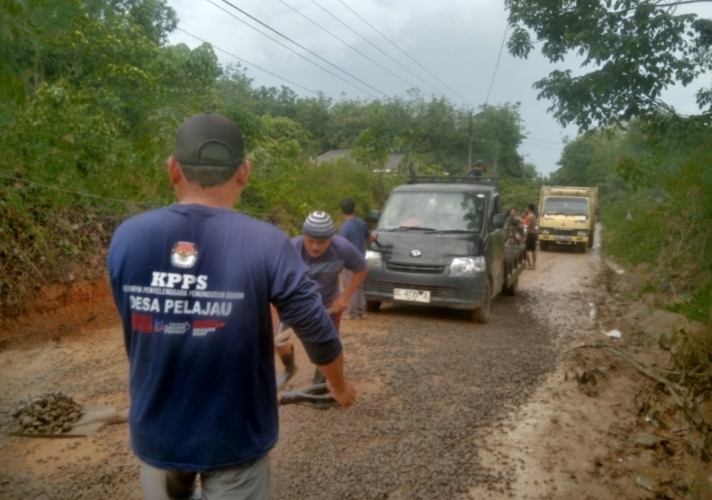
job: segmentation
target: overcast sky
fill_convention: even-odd
[[[168,0],[168,4],[177,11],[179,28],[212,44],[222,65],[239,62],[219,49],[246,60],[247,75],[254,79],[254,85],[276,86],[287,85],[300,95],[310,96],[314,94],[260,70],[258,66],[313,91],[323,91],[337,101],[343,94],[347,98],[373,99],[368,93],[379,98],[402,95],[412,86],[418,86],[426,94],[444,95],[457,105],[477,108],[485,102],[492,82],[488,104],[519,103],[527,137],[518,151],[544,175],[554,172],[563,147],[562,138],[577,136],[576,127],[561,128],[547,110],[551,102],[537,100],[532,84],[556,68],[580,71],[575,57],[555,66],[535,52],[526,60],[513,58],[504,47],[496,74],[495,69],[506,25],[506,14],[502,0],[319,0],[229,0],[232,4],[364,82],[358,82],[271,32],[220,0]],[[708,74],[690,86],[671,88],[663,98],[683,112],[695,113],[694,94],[699,87],[712,85]],[[239,21],[236,16],[353,84],[360,90],[317,67]],[[299,14],[304,15],[397,75],[392,75],[325,32]],[[192,48],[202,43],[177,29],[170,37],[169,43],[184,43]],[[410,59],[355,15],[348,6],[414,59]],[[712,6],[694,6],[687,12],[695,12],[704,17],[712,18]],[[444,83],[438,82],[422,66]]]

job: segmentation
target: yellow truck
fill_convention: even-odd
[[[596,222],[598,211],[598,188],[588,187],[575,187],[543,186],[540,193],[538,229],[539,246],[542,251],[548,250],[549,245],[576,245],[577,249],[582,253],[593,246]]]

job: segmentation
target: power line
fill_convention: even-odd
[[[353,50],[368,60],[402,81],[412,88],[417,88],[417,86],[404,79],[392,71],[371,58],[331,32],[290,5],[283,0],[277,0],[319,28],[328,34]]]
[[[41,187],[48,189],[84,197],[109,201],[156,207],[162,207],[167,205],[164,203],[132,200],[106,197],[89,193],[66,189],[59,186],[48,184],[21,178],[0,173],[0,177],[7,179]],[[284,214],[270,213],[251,212],[243,210],[239,210],[240,213],[255,217],[273,218],[286,217]]]
[[[475,106],[465,98],[458,93],[426,68],[403,50],[387,37],[341,0],[337,0],[344,6],[365,23],[390,43],[397,49],[439,82],[442,84],[456,95],[465,102],[471,106]]]
[[[549,149],[560,151],[564,151],[564,150],[560,148],[556,148],[549,146],[539,145],[541,144],[528,143],[522,142],[522,144],[524,144],[528,146],[532,146],[537,147]]]
[[[315,57],[321,60],[347,75],[357,81],[363,84],[386,97],[389,97],[385,93],[374,87],[364,81],[338,66],[312,51],[301,45],[275,29],[251,15],[242,9],[236,6],[227,0],[221,0],[226,4],[230,6],[234,9],[278,35],[304,50]]]
[[[245,60],[229,52],[186,31],[176,26],[176,30],[180,31],[204,43],[208,43],[214,48],[250,66],[258,69],[264,72],[274,76],[284,81],[293,85],[316,95],[318,93],[303,86],[278,75],[270,71],[260,67]]]
[[[443,92],[435,88],[422,78],[388,54],[369,40],[359,33],[346,23],[337,17],[328,10],[314,0],[309,0],[313,3],[351,31],[376,49],[394,62],[410,73],[436,92],[444,97],[448,98]]]
[[[561,145],[561,141],[556,141],[546,140],[530,137],[526,137],[526,139],[533,140],[537,141],[550,143],[554,144]]]
[[[502,53],[504,44],[506,39],[506,35],[508,30],[508,24],[507,22],[505,29],[502,41],[497,59],[495,67],[491,81],[485,101],[485,104],[487,104],[499,65]]]
[[[7,175],[0,173],[0,177],[42,187],[49,189],[85,197],[111,201],[125,203],[131,203],[140,205],[161,206],[161,203],[142,201],[138,201],[114,198],[87,193],[67,189],[54,185],[46,184],[30,180]]]
[[[338,75],[327,69],[291,48],[265,33],[261,31],[215,3],[211,0],[205,0],[245,25],[254,30],[295,54],[328,73],[351,86],[375,99],[376,96],[346,80]]]

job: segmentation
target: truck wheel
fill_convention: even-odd
[[[587,249],[587,244],[583,242],[582,242],[577,245],[577,246],[580,253],[586,253]]]
[[[491,308],[492,293],[490,281],[488,280],[485,290],[482,305],[476,309],[472,311],[472,320],[477,323],[484,324],[488,322],[490,316]]]
[[[594,242],[594,236],[592,231],[588,241],[588,248],[593,248]]]
[[[375,301],[367,300],[366,304],[366,308],[368,312],[374,312],[374,313],[379,311],[381,306],[381,301]]]
[[[549,242],[547,241],[540,241],[539,243],[541,252],[542,251],[546,251],[548,250]]]
[[[503,294],[505,295],[512,296],[516,295],[518,288],[518,282],[519,276],[516,277],[514,281],[509,287],[503,288]]]

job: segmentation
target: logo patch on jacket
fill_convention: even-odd
[[[177,242],[174,246],[171,253],[171,261],[174,266],[184,268],[190,268],[196,263],[198,254],[195,244],[190,242]]]

